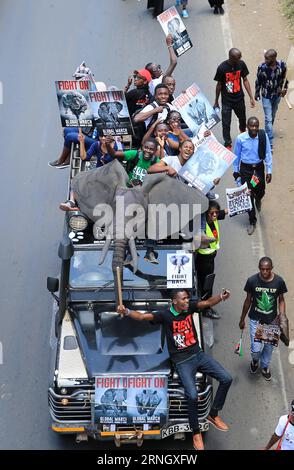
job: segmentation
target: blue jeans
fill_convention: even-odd
[[[258,321],[254,320],[250,320],[250,331],[251,351],[251,355],[253,360],[257,362],[260,361],[260,364],[261,368],[265,368],[269,367],[269,366],[271,359],[274,346],[266,343],[260,342],[255,342],[254,340],[255,332],[257,327]]]
[[[269,99],[262,97],[262,102],[265,118],[265,130],[269,138],[271,144],[272,144],[274,136],[273,135],[273,126],[276,114],[279,104],[281,100],[281,96],[276,96],[275,98]]]
[[[232,382],[232,378],[228,372],[214,359],[202,351],[200,351],[190,359],[180,364],[175,365],[183,385],[187,400],[188,408],[188,413],[189,423],[193,433],[199,433],[198,410],[198,396],[196,384],[196,373],[201,372],[206,374],[219,381],[219,384],[211,409],[216,412],[222,409],[225,402],[226,396]]]
[[[75,143],[79,143],[78,136],[78,132],[79,132],[78,128],[72,127],[67,127],[69,128],[64,128],[64,145],[65,147],[70,149],[73,142]],[[95,140],[88,136],[84,135],[84,141],[86,150],[88,150],[90,147],[95,141]]]

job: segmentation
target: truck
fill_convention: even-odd
[[[121,318],[117,311],[117,300],[113,271],[111,267],[113,248],[111,243],[103,265],[99,266],[98,262],[104,242],[93,237],[93,224],[79,210],[65,213],[64,232],[57,252],[61,262],[60,276],[47,278],[47,288],[54,298],[50,344],[51,348],[51,360],[48,395],[51,429],[60,435],[73,434],[78,442],[91,438],[101,441],[113,441],[117,447],[125,443],[133,443],[140,447],[144,441],[152,439],[158,440],[170,437],[184,438],[186,433],[191,431],[188,420],[187,404],[182,384],[170,360],[164,333],[161,325],[144,322],[137,322],[127,317]],[[123,267],[121,292],[123,304],[132,310],[158,312],[169,308],[170,298],[167,286],[167,262],[169,257],[183,251],[183,240],[164,239],[156,242],[157,263],[156,267],[144,259],[145,248],[142,240],[135,241],[138,255],[138,268],[135,273],[130,264]],[[198,406],[200,427],[203,432],[208,430],[209,424],[207,420],[212,401],[213,391],[211,378],[198,372],[195,377],[198,393]],[[193,318],[202,348],[208,350],[213,344],[212,321],[202,317],[200,312],[194,312]],[[71,154],[70,179],[80,172],[91,170],[95,163],[80,160],[78,147],[73,146]],[[194,261],[190,266],[192,279],[191,300],[197,298],[197,281]]]

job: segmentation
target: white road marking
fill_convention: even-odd
[[[232,38],[230,22],[229,17],[229,7],[226,3],[226,14],[221,16],[221,24],[223,35],[225,51],[228,57],[229,50],[233,47],[233,42]],[[257,223],[255,233],[251,237],[251,244],[253,255],[259,259],[264,256],[265,256],[265,252],[260,224]],[[280,352],[277,347],[276,353],[278,361],[279,374],[281,379],[281,385],[285,409],[287,410],[289,401],[288,401],[285,388],[285,379],[283,370],[282,365]],[[289,360],[290,364],[294,363],[294,354],[291,353],[289,356]],[[237,131],[239,134],[239,128],[236,120]]]
[[[1,80],[0,83],[0,104],[3,104],[3,84]]]

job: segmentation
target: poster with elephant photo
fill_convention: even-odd
[[[157,16],[157,18],[166,36],[169,34],[171,34],[173,38],[173,48],[178,58],[180,56],[192,48],[193,45],[187,31],[185,26],[175,6],[173,6],[161,14]]]
[[[88,127],[93,125],[93,114],[89,97],[89,92],[92,88],[92,82],[84,80],[79,81],[75,80],[68,81],[56,81],[55,83],[62,127]]]
[[[207,129],[210,129],[220,122],[220,118],[206,97],[201,91],[197,84],[194,83],[176,98],[172,103],[172,104],[179,112],[193,134],[196,137],[203,123]]]
[[[102,130],[104,136],[109,135],[129,135],[133,134],[133,130],[125,97],[124,92],[119,90],[113,91],[105,91],[89,92],[90,101],[94,118],[94,122],[98,130]]]
[[[179,175],[195,187],[205,194],[213,188],[215,180],[221,178],[233,162],[236,156],[226,148],[218,142],[216,138],[212,135],[210,135],[203,144],[198,147],[195,152],[184,165],[179,172]]]

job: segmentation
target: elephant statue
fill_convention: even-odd
[[[119,161],[115,160],[108,164],[91,171],[79,173],[72,179],[72,188],[81,211],[94,222],[94,238],[107,238],[101,254],[100,265],[104,260],[112,239],[114,243],[112,266],[115,282],[117,266],[122,270],[127,244],[129,246],[132,257],[134,273],[137,268],[137,255],[135,243],[136,238],[148,238],[154,240],[164,239],[168,237],[178,238],[179,232],[190,233],[190,221],[208,209],[208,201],[205,195],[181,181],[162,173],[146,175],[142,186],[128,187],[128,175]],[[192,235],[196,234],[197,226],[193,230]],[[167,217],[168,210],[172,216]]]

